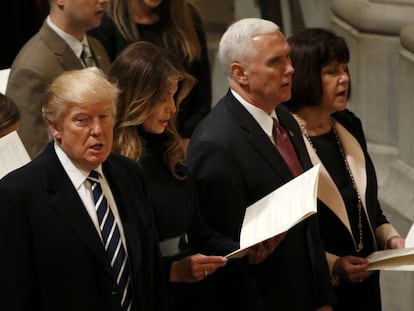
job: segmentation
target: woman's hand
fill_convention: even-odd
[[[395,237],[391,237],[387,242],[387,249],[398,249],[405,248],[405,239],[399,236],[393,236]]]
[[[170,274],[170,282],[180,282],[193,283],[199,281],[203,279],[214,272],[219,268],[224,266],[228,260],[224,257],[218,256],[208,256],[200,254],[196,254],[194,255],[188,256],[178,261],[174,261],[172,264]]]
[[[339,257],[336,261],[333,267],[333,272],[332,270],[333,275],[338,276],[342,280],[344,279],[351,283],[362,282],[374,272],[372,271],[367,271],[369,261],[365,258],[353,256],[346,256],[342,257]]]

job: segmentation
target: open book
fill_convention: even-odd
[[[414,271],[414,223],[410,229],[407,235],[405,240],[405,244],[406,248],[402,249],[394,249],[378,251],[371,253],[367,258],[370,262],[368,270],[384,270],[407,271]]]
[[[251,205],[246,209],[240,235],[240,248],[226,256],[228,258],[239,258],[247,254],[247,250],[249,247],[285,232],[304,219],[317,212],[317,191],[319,176],[319,164],[312,168],[277,189]]]
[[[16,131],[14,131],[0,138],[0,179],[10,172],[22,166],[27,163],[31,160],[21,140]]]
[[[407,234],[405,241],[405,246],[408,247],[414,247],[414,224],[412,224],[410,228],[408,233]]]
[[[407,247],[409,248],[398,249],[394,249],[378,251],[372,253],[366,258],[370,261],[369,265],[368,270],[384,270],[407,271],[414,271],[414,247]]]

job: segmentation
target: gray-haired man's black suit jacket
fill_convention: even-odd
[[[251,115],[236,99],[229,91],[200,125],[192,137],[188,152],[188,164],[200,195],[200,205],[207,224],[233,239],[238,240],[245,210],[250,205],[293,178],[292,174],[279,153],[267,135]],[[313,310],[319,306],[332,303],[333,296],[328,269],[318,230],[316,216],[312,216],[289,231],[283,241],[263,263],[246,269],[246,264],[242,262],[228,263],[226,267],[214,273],[206,284],[211,291],[223,296],[224,301],[229,303],[228,307],[233,310],[288,310],[292,311]],[[276,111],[280,123],[288,132],[305,170],[312,167],[298,125],[286,108],[279,106]],[[256,299],[256,305],[251,303]]]

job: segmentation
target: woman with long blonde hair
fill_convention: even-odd
[[[198,208],[197,195],[185,164],[185,155],[184,148],[175,127],[174,117],[181,101],[191,89],[194,79],[175,64],[173,59],[166,54],[164,50],[148,42],[139,42],[129,45],[115,60],[109,72],[110,79],[116,79],[121,91],[118,104],[114,135],[114,151],[133,159],[143,168],[149,199],[154,212],[160,244],[161,253],[165,268],[165,277],[169,285],[169,303],[172,310],[192,310],[199,309],[199,303],[202,296],[200,289],[202,285],[189,284],[203,280],[210,274],[226,264],[226,259],[221,256],[208,256],[203,254],[225,255],[238,248],[238,243],[226,239],[206,226],[203,221]]]
[[[187,0],[164,1],[160,0],[111,0],[107,7],[107,13],[102,21],[101,26],[91,31],[90,34],[100,40],[106,49],[112,62],[123,49],[133,42],[142,41],[151,42],[167,50],[172,54],[188,73],[196,78],[197,83],[185,98],[177,115],[177,127],[180,135],[183,139],[184,147],[188,145],[192,132],[198,124],[210,111],[212,94],[211,85],[211,76],[206,37],[200,12],[194,3]]]

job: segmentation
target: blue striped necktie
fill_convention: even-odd
[[[127,256],[121,238],[119,229],[117,223],[104,195],[103,194],[99,179],[99,173],[96,171],[91,171],[87,179],[90,183],[94,202],[102,237],[103,243],[119,287],[121,295],[121,304],[125,310],[131,310],[132,301],[131,296],[131,292],[130,277]]]

